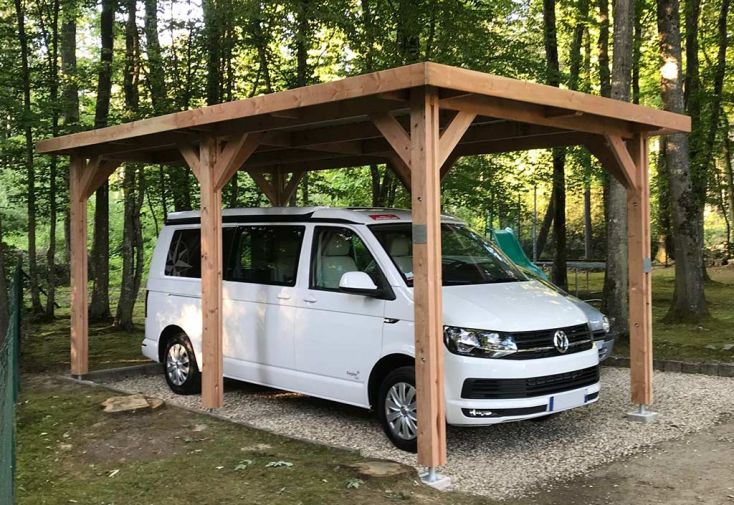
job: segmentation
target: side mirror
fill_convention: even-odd
[[[347,293],[369,296],[378,296],[381,292],[367,273],[359,271],[345,272],[340,279],[339,287],[340,291]]]

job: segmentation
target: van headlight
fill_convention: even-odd
[[[488,358],[500,358],[507,355],[515,353],[518,349],[513,337],[505,333],[483,330],[479,330],[448,326],[444,326],[444,341],[449,351],[455,354],[469,356]]]
[[[603,316],[602,321],[602,327],[605,333],[609,333],[610,331],[610,324],[609,320],[607,316]]]

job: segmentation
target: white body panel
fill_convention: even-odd
[[[340,209],[258,209],[246,211],[224,211],[226,226],[236,226],[237,216],[242,216],[242,225],[275,226],[286,223],[267,223],[268,219],[297,211],[310,217],[301,221],[291,215],[286,224],[305,227],[295,284],[288,286],[227,281],[223,283],[224,307],[224,373],[227,377],[369,408],[370,400],[368,392],[370,373],[382,357],[393,355],[414,356],[413,294],[385,250],[368,227],[373,210],[359,211]],[[565,373],[598,366],[598,351],[594,346],[586,351],[551,358],[521,360],[477,358],[457,355],[445,350],[446,422],[458,425],[482,425],[540,416],[548,412],[495,418],[467,417],[461,409],[508,409],[557,405],[554,411],[597,401],[598,383],[582,388],[574,393],[496,400],[463,399],[461,395],[465,378],[521,379]],[[511,332],[530,331],[566,327],[587,323],[584,313],[565,297],[535,281],[443,287],[443,317],[446,325]],[[191,341],[199,364],[201,360],[200,280],[193,278],[165,276],[166,258],[174,230],[196,228],[197,224],[172,224],[163,228],[152,260],[148,284],[146,331],[142,352],[148,357],[159,362],[159,340],[167,327],[181,327]],[[314,232],[316,226],[344,227],[357,233],[373,256],[394,295],[393,300],[331,290],[313,289],[309,283]],[[397,222],[410,220],[410,213],[405,211],[382,210],[380,215]],[[180,213],[170,217],[183,223],[196,217],[196,213]],[[255,216],[264,216],[263,221],[255,222]],[[445,222],[460,223],[450,218],[444,218]]]

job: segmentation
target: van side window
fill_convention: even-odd
[[[299,257],[305,228],[301,226],[246,226],[240,228],[240,232],[231,272],[225,271],[225,280],[240,282],[287,286],[295,286]]]
[[[186,229],[176,230],[173,235],[167,256],[164,272],[166,276],[192,278],[201,278],[201,248],[200,229],[191,229]],[[223,238],[222,247],[225,270],[227,270],[228,258],[236,231],[236,227],[223,227]]]
[[[354,231],[347,228],[331,227],[317,227],[315,231],[311,270],[311,288],[330,290],[338,290],[342,275],[347,272],[360,271],[368,273],[377,286],[381,284],[381,275],[376,262],[364,243]]]

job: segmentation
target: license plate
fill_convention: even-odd
[[[559,411],[583,405],[585,404],[586,390],[581,390],[579,391],[572,391],[555,395],[551,397],[549,404],[549,411]]]

